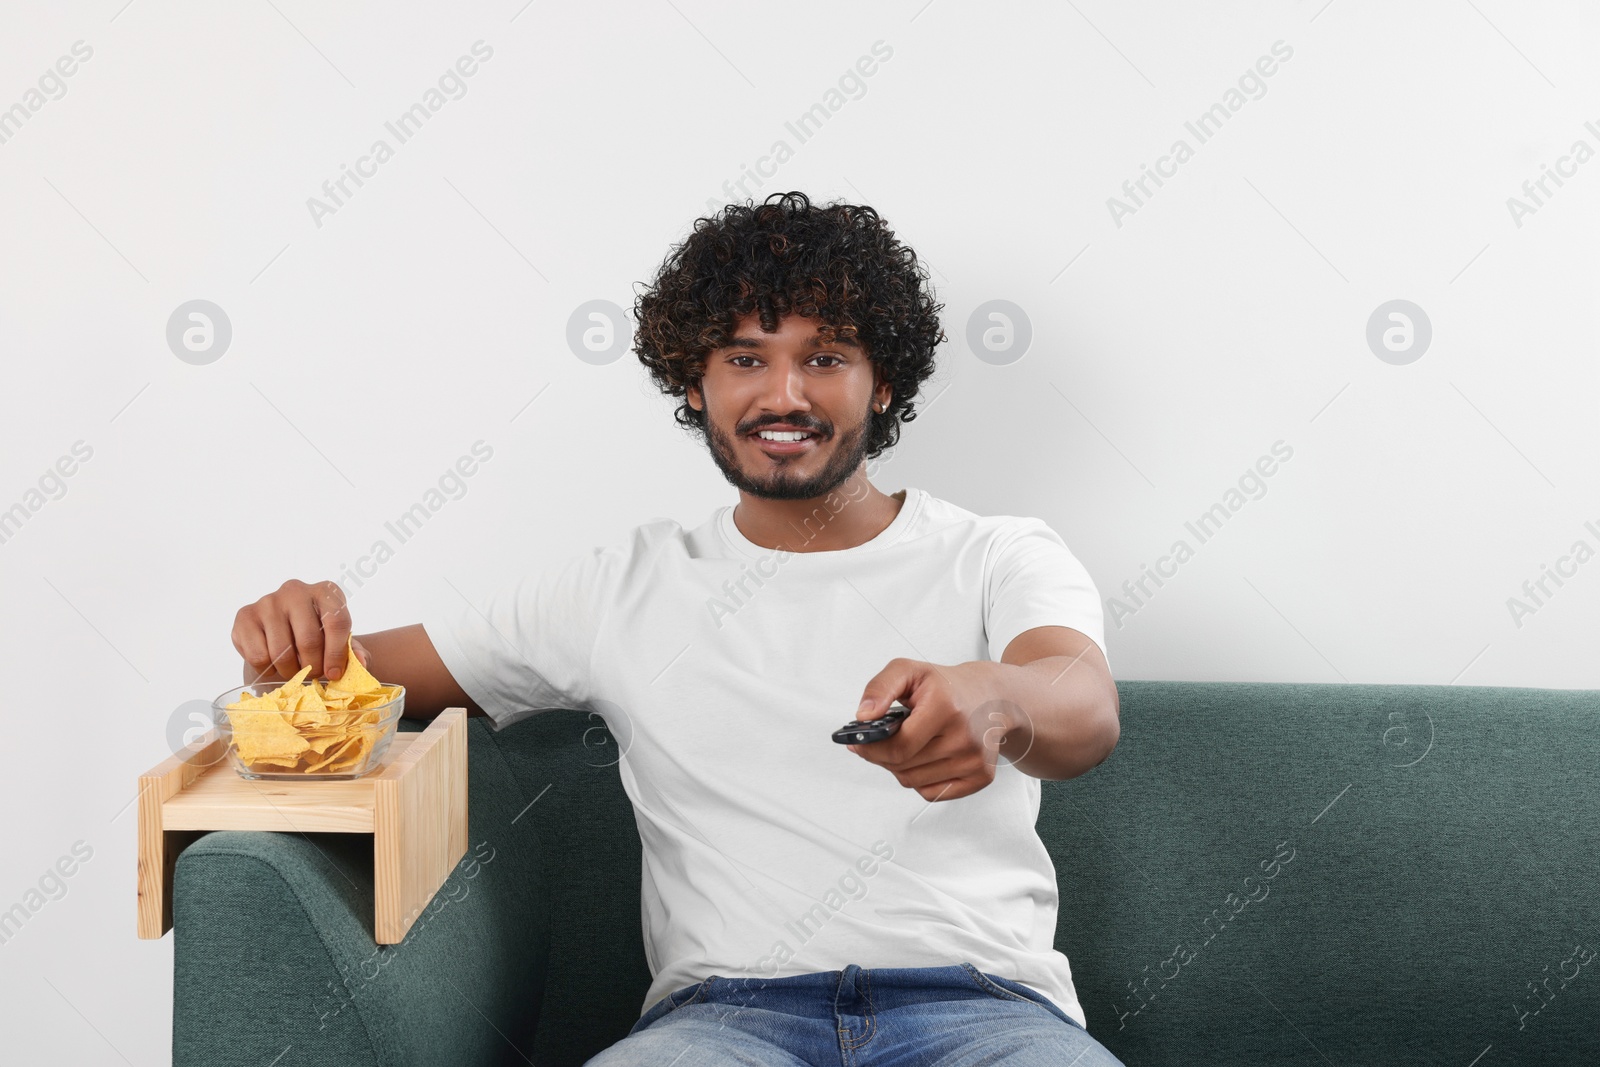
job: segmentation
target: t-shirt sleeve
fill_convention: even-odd
[[[424,628],[451,675],[500,728],[538,711],[562,708],[584,709],[591,697],[593,652],[607,605],[613,602],[626,564],[622,547],[601,547],[521,578],[494,594],[484,606],[474,603],[439,612],[424,622]]]
[[[1086,568],[1070,551],[1062,538],[1039,518],[1021,518],[995,545],[987,583],[985,627],[992,661],[1000,662],[1009,643],[1023,632],[1039,626],[1064,626],[1080,631],[1094,641],[1109,663],[1104,637],[1102,605],[1097,590]]]

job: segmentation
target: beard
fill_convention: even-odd
[[[868,448],[867,431],[869,414],[864,414],[861,421],[836,440],[826,428],[817,432],[827,437],[809,452],[794,456],[772,456],[757,449],[754,463],[760,466],[760,474],[750,474],[742,467],[738,456],[739,442],[720,430],[707,414],[708,445],[713,459],[729,483],[741,491],[760,498],[775,500],[807,500],[822,497],[844,484],[862,465]],[[832,451],[817,471],[808,475],[799,473],[800,465],[815,463],[813,456],[832,441]]]

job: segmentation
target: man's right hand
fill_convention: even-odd
[[[245,662],[245,683],[285,681],[309,663],[315,676],[337,681],[346,665],[346,644],[352,629],[351,616],[342,589],[332,581],[309,584],[293,579],[237,612],[231,640]],[[371,657],[359,641],[350,643],[364,667]]]

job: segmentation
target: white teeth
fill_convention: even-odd
[[[807,432],[791,431],[759,431],[758,436],[765,440],[783,442],[790,442],[802,440],[813,435]]]

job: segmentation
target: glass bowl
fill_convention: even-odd
[[[396,694],[386,702],[359,709],[321,711],[229,710],[227,705],[238,702],[243,694],[265,696],[287,683],[271,682],[234,686],[212,701],[212,718],[235,771],[245,779],[339,781],[357,779],[381,767],[403,711],[405,688],[391,685]]]

